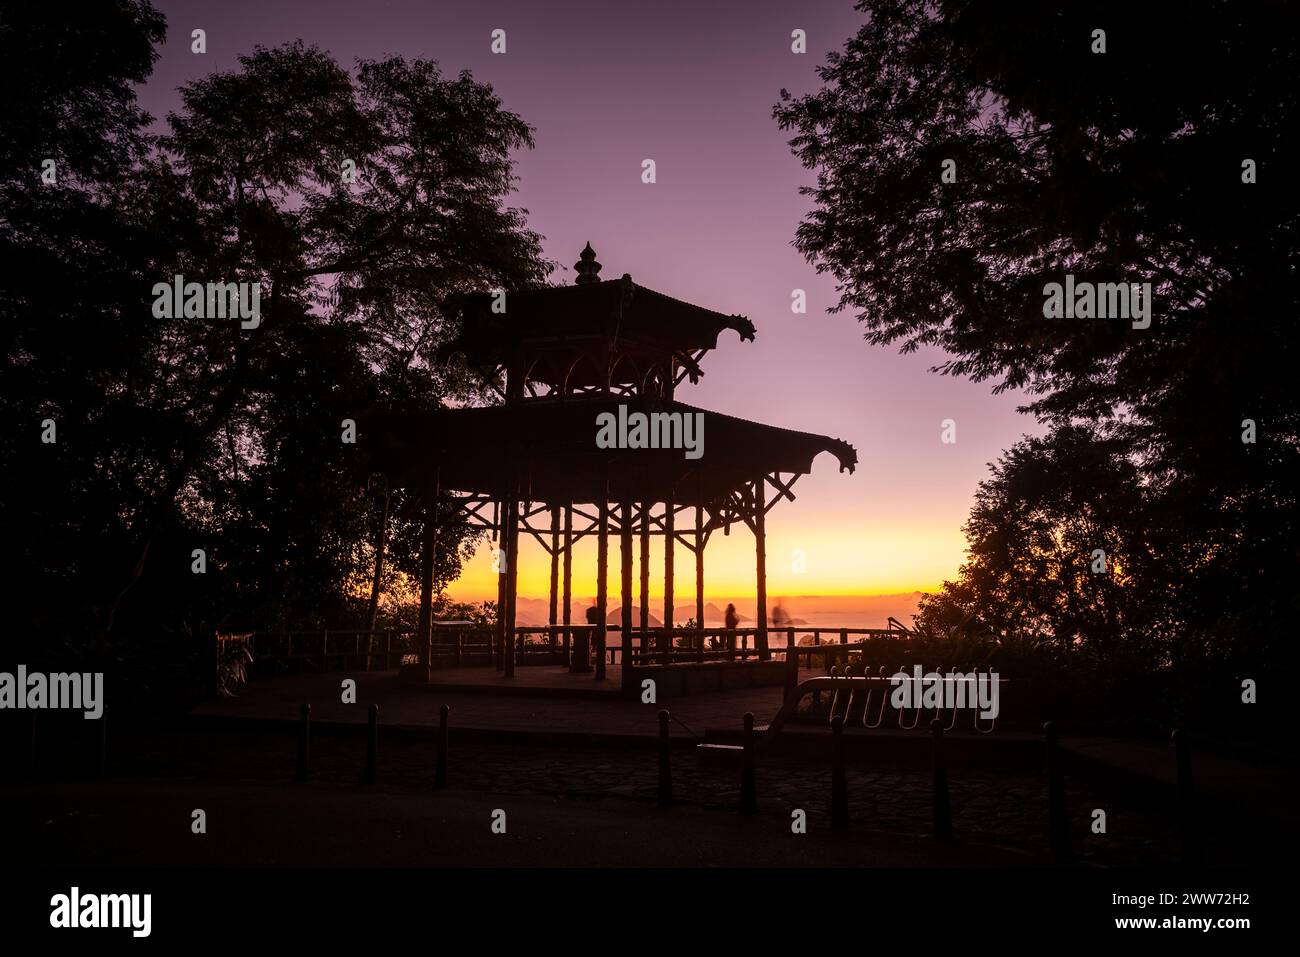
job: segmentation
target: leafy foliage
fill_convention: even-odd
[[[162,17],[146,3],[118,1],[76,18],[30,7],[2,15],[0,51],[13,93],[0,158],[0,252],[8,265],[0,282],[0,325],[4,339],[0,411],[15,427],[0,437],[0,463],[13,480],[0,511],[11,536],[9,584],[26,623],[3,656],[53,654],[64,643],[110,650],[142,643],[177,662],[193,661],[214,629],[343,627],[362,616],[374,558],[379,508],[365,490],[372,471],[361,444],[341,442],[342,423],[375,408],[431,409],[448,402],[482,402],[481,386],[463,371],[434,364],[433,353],[448,333],[439,305],[452,292],[540,284],[550,270],[523,210],[508,207],[513,151],[531,146],[531,129],[468,73],[446,79],[432,61],[388,58],[345,69],[320,50],[298,43],[252,50],[235,68],[188,83],[164,133],[151,135],[131,85],[146,80],[164,32]],[[260,282],[260,326],[241,330],[238,320],[154,318],[152,287],[178,275],[187,281]],[[387,537],[386,587],[417,569],[422,504],[394,488]],[[437,582],[451,581],[474,543],[468,529],[446,529]],[[58,185],[40,182],[42,157],[57,160]],[[206,550],[208,573],[190,573],[194,548]],[[44,418],[57,422],[57,443],[39,441]]]
[[[1185,671],[1274,668],[1296,607],[1300,410],[1292,380],[1297,362],[1297,193],[1286,185],[1295,149],[1299,18],[1291,5],[1183,4],[1178,11],[1123,3],[975,3],[968,0],[874,0],[859,5],[870,19],[821,70],[822,89],[803,97],[783,93],[774,114],[817,183],[805,189],[816,205],[797,231],[795,246],[839,282],[839,308],[855,311],[872,344],[943,350],[937,371],[1023,390],[1052,435],[1011,449],[982,488],[967,528],[971,555],[959,578],[923,604],[922,625],[1025,633],[1108,660]],[[1149,330],[1122,319],[1044,319],[1044,288],[1070,272],[1078,282],[1152,283],[1155,306]],[[1086,571],[1094,547],[1112,556],[1113,574],[1099,579]],[[1257,443],[1242,443],[1243,419],[1257,422]],[[1106,30],[1107,51],[1092,53],[1093,30]],[[1246,158],[1257,163],[1258,183],[1241,181]],[[956,162],[956,183],[940,180],[946,159]]]

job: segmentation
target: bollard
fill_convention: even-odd
[[[1182,729],[1175,729],[1171,735],[1171,743],[1175,750],[1177,785],[1177,820],[1182,853],[1185,861],[1190,861],[1195,855],[1194,836],[1194,786],[1190,758],[1190,745],[1186,731]]]
[[[951,810],[950,806],[946,757],[944,750],[944,732],[942,720],[933,719],[931,723],[933,784],[933,831],[935,839],[944,843],[950,843],[952,839]]]
[[[106,715],[102,713],[97,722],[98,726],[97,731],[96,776],[104,776],[107,769],[108,748],[107,739]]]
[[[297,760],[295,778],[299,782],[306,782],[309,777],[309,751],[311,706],[305,703],[301,705],[298,738]]]
[[[30,725],[27,768],[29,777],[33,779],[38,778],[38,753],[37,712],[33,710],[30,714]]]
[[[743,721],[744,728],[740,804],[740,814],[751,815],[757,812],[757,807],[753,731],[754,717],[752,712],[746,712]]]
[[[657,802],[658,806],[669,806],[672,802],[672,795],[669,722],[670,716],[668,710],[660,710],[658,714],[659,730],[659,764]]]
[[[450,707],[444,703],[440,708],[439,715],[439,725],[435,777],[435,788],[443,788],[447,786],[447,768],[449,737],[448,725]]]
[[[832,768],[831,827],[834,832],[842,832],[848,830],[848,816],[847,785],[845,769],[843,738],[844,716],[836,713],[830,721],[833,735]]]
[[[788,704],[796,693],[798,684],[798,671],[799,665],[797,652],[791,648],[787,650],[785,674],[784,700]]]
[[[1065,797],[1064,779],[1059,750],[1057,730],[1054,722],[1048,721],[1043,728],[1046,740],[1046,763],[1048,778],[1049,842],[1052,852],[1058,859],[1067,860],[1072,857],[1072,853]]]
[[[365,766],[362,777],[362,785],[374,784],[377,776],[378,714],[378,706],[372,703],[369,707],[368,718],[368,725],[367,746]]]

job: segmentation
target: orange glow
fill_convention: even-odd
[[[767,536],[767,595],[871,595],[936,590],[944,579],[954,577],[964,556],[965,540],[955,526],[922,528],[848,522],[830,527],[770,527]],[[731,599],[752,598],[755,594],[756,565],[754,537],[744,525],[733,526],[730,536],[715,531],[705,551],[705,596]],[[462,600],[495,599],[498,587],[491,545],[482,545],[448,592]],[[520,536],[519,595],[544,599],[549,593],[549,557],[529,536]],[[573,592],[575,600],[590,598],[596,591],[596,542],[593,536],[575,544],[573,563]],[[679,544],[675,553],[675,601],[680,602],[695,597],[694,553]],[[659,536],[650,541],[650,596],[663,597],[663,541]],[[609,605],[618,605],[621,585],[619,538],[615,535],[609,539]],[[640,600],[639,540],[633,539],[633,593]]]

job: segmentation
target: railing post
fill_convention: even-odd
[[[107,713],[102,713],[97,722],[98,726],[97,733],[96,776],[102,776],[106,773],[108,756],[107,724],[106,726]]]
[[[670,716],[668,710],[660,710],[658,714],[659,732],[659,757],[657,803],[661,807],[670,805],[672,801],[672,795],[669,722]]]
[[[1046,749],[1046,764],[1048,777],[1049,841],[1052,852],[1057,858],[1064,860],[1069,859],[1072,855],[1063,776],[1056,725],[1049,721],[1044,726]]]
[[[756,814],[757,808],[753,725],[754,727],[754,714],[748,711],[743,717],[743,747],[740,804],[740,814],[751,815]]]
[[[933,808],[933,831],[935,839],[946,844],[952,841],[951,811],[950,805],[943,725],[942,721],[936,718],[931,720],[932,752]]]
[[[788,648],[786,653],[784,684],[784,698],[786,703],[791,702],[797,692],[798,682],[798,652],[793,648]]]
[[[295,780],[299,782],[306,782],[309,777],[310,723],[311,707],[308,703],[301,704],[298,735],[297,758]]]
[[[368,785],[375,784],[377,773],[378,719],[378,704],[370,704],[368,715],[368,726],[366,760],[362,778],[362,784]]]
[[[831,727],[833,735],[832,766],[831,827],[834,832],[842,832],[848,830],[848,808],[843,737],[844,717],[836,713],[831,720]]]
[[[1191,861],[1196,855],[1195,812],[1194,808],[1195,794],[1190,758],[1190,744],[1185,729],[1175,729],[1171,735],[1171,743],[1175,750],[1177,785],[1177,820],[1182,854],[1185,862]]]
[[[322,674],[327,672],[328,668],[328,629],[324,629],[322,633],[321,670]]]
[[[32,709],[29,713],[29,728],[27,754],[27,770],[29,778],[35,780],[38,776],[39,767],[38,760],[38,732],[37,711]]]
[[[447,786],[447,770],[449,735],[449,706],[444,704],[440,707],[439,716],[439,726],[436,761],[435,778],[435,788],[443,788]]]

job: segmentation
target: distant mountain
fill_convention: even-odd
[[[516,601],[516,627],[542,627],[548,625],[549,611],[549,600],[533,599],[517,596]]]
[[[704,607],[704,625],[721,627],[724,625],[725,611],[712,602],[707,602]],[[675,607],[674,614],[677,621],[682,623],[695,617],[696,611],[696,606],[692,604]],[[751,622],[753,618],[737,613],[738,622],[742,625],[746,622]]]
[[[613,608],[607,615],[607,624],[612,625],[621,625],[621,605]],[[632,608],[632,620],[634,628],[640,628],[640,606],[633,605]],[[663,627],[663,622],[652,613],[648,615],[649,628],[658,628]]]
[[[549,601],[518,596],[516,600],[516,627],[544,627],[548,624],[549,614]],[[573,624],[586,624],[586,612],[592,601],[574,600],[571,605],[571,620]],[[621,624],[621,606],[613,606],[607,615],[607,624],[614,625]],[[632,608],[632,614],[634,627],[640,627],[640,607],[635,604]],[[651,612],[649,616],[649,626],[653,628],[663,627],[662,621]],[[562,619],[562,608],[557,608],[557,618]]]
[[[911,616],[916,613],[920,592],[879,595],[824,596],[800,595],[786,597],[783,607],[790,613],[798,615],[792,621],[793,627],[816,627],[825,628],[856,627],[883,628],[890,615],[910,624]],[[525,627],[540,627],[547,624],[549,603],[547,599],[525,598],[517,598],[516,617],[519,625]],[[705,603],[705,627],[722,627],[726,598]],[[572,619],[574,623],[586,623],[586,608],[594,603],[594,598],[575,596],[572,602]],[[682,624],[695,616],[695,605],[691,603],[676,606],[674,610],[675,623]],[[754,617],[740,613],[739,622],[742,627],[753,628]],[[753,610],[753,598],[735,600],[738,607]],[[611,623],[618,624],[620,615],[616,606],[608,618]],[[633,621],[639,627],[640,617],[639,607],[634,606]],[[652,615],[652,627],[662,627],[660,620]],[[774,609],[774,600],[769,596],[769,615]],[[653,610],[662,610],[662,603],[652,605]]]

